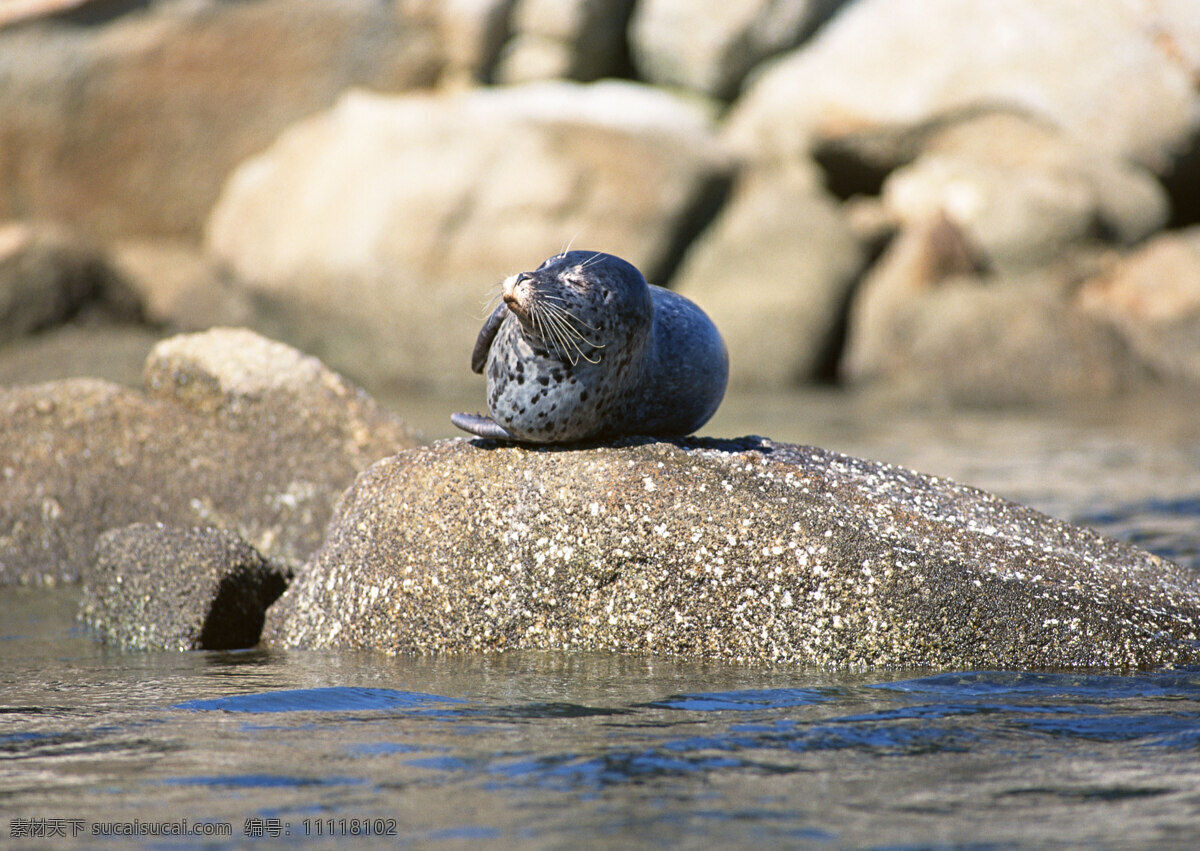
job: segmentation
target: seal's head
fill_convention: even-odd
[[[616,345],[644,332],[650,326],[653,311],[650,290],[642,274],[630,263],[612,255],[588,251],[571,251],[549,258],[535,270],[510,276],[502,284],[503,302],[519,322],[523,333],[540,355],[575,365],[581,360],[596,364],[608,354],[614,354]]]

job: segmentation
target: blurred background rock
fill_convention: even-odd
[[[988,405],[1105,398],[1162,386],[1193,394],[1200,381],[1200,14],[1191,0],[349,0],[3,0],[0,4],[0,229],[0,383],[21,383],[80,373],[137,384],[145,352],[159,335],[242,324],[311,352],[384,399],[409,394],[483,394],[466,361],[496,282],[569,246],[615,252],[702,305],[725,333],[732,355],[731,391],[780,391],[811,384],[885,388],[915,399]]]

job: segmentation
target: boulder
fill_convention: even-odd
[[[17,0],[17,2],[9,2],[0,8],[0,28],[10,27],[41,18],[57,15],[70,14],[88,6],[100,7],[104,6],[104,0]]]
[[[1200,66],[1200,26],[1191,3],[1071,2],[1047,3],[1037,0],[982,4],[945,0],[861,0],[845,6],[817,35],[764,71],[736,103],[728,122],[728,139],[749,157],[770,159],[793,156],[818,140],[879,125],[915,124],[932,116],[977,106],[1007,106],[1026,111],[1118,158],[1128,158],[1161,175],[1195,148],[1200,124],[1200,93],[1194,82]]]
[[[219,329],[171,338],[156,345],[146,362],[144,394],[95,379],[74,379],[0,390],[0,423],[5,436],[0,461],[4,499],[0,501],[0,583],[73,581],[80,578],[100,532],[134,523],[160,522],[182,527],[211,526],[234,530],[270,560],[288,568],[302,563],[319,544],[334,503],[359,470],[379,458],[417,443],[407,429],[359,390],[312,358],[244,330]]]
[[[1066,294],[1055,285],[1065,283],[1056,276],[1070,274],[1053,268],[1012,279],[956,278],[905,306],[892,317],[892,337],[902,341],[883,358],[879,371],[856,375],[856,384],[886,381],[893,390],[928,401],[988,407],[1050,403],[1111,397],[1134,386],[1140,376],[1117,337],[1101,324],[1072,309]]]
[[[496,72],[497,82],[516,83],[559,78],[587,81],[626,75],[627,69],[626,26],[634,0],[516,0],[511,19],[513,35],[504,47]]]
[[[289,577],[285,571],[269,563],[232,531],[213,528],[178,529],[157,524],[137,524],[103,533],[96,543],[94,559],[83,580],[80,618],[105,643],[136,650],[223,650],[248,648],[258,643],[267,607],[283,592]]]
[[[504,446],[477,441],[446,441],[393,455],[363,472],[339,504],[324,545],[268,614],[263,640],[280,647],[375,649],[389,652],[490,651],[522,648],[667,654],[687,657],[838,666],[919,666],[941,668],[1133,667],[1200,662],[1200,585],[1192,572],[1137,549],[954,482],[810,447],[777,444],[765,439],[653,441],[635,438],[603,446],[560,448]]]
[[[62,228],[14,222],[0,223],[0,344],[10,342],[38,330],[63,322],[90,301],[102,298],[103,290],[113,277],[99,253]]]
[[[979,258],[960,228],[939,211],[926,219],[912,223],[894,236],[856,289],[849,313],[846,341],[840,364],[841,377],[850,382],[867,381],[896,376],[904,359],[904,348],[911,339],[911,327],[920,310],[913,306],[946,281],[973,275],[980,267]]]
[[[435,45],[428,34],[374,0],[266,0],[234,3],[169,0],[154,3],[88,4],[75,21],[69,15],[43,19],[0,31],[0,171],[6,188],[0,199],[0,217],[49,218],[73,224],[100,238],[142,233],[196,238],[225,178],[237,163],[266,146],[288,123],[329,106],[348,85],[367,85],[396,91],[432,83],[441,67]]]
[[[434,35],[443,64],[439,82],[446,86],[465,86],[492,82],[494,68],[502,48],[510,33],[510,20],[515,0],[398,0],[396,9],[404,22],[417,21]]]
[[[640,78],[659,85],[683,87],[729,101],[736,96],[746,75],[766,59],[797,46],[841,5],[842,0],[655,0],[642,0],[637,5],[630,27],[631,49]]]
[[[1126,389],[1137,379],[1138,369],[1115,334],[1102,323],[1073,307],[1072,291],[1099,267],[1095,253],[1072,253],[1056,264],[1022,273],[990,274],[977,272],[978,256],[961,232],[945,217],[936,217],[903,230],[865,277],[852,302],[840,374],[851,385],[885,384],[900,393],[943,402],[988,406],[1105,397]]]
[[[505,275],[532,268],[569,245],[608,251],[635,263],[652,282],[666,273],[723,178],[725,163],[717,147],[707,109],[631,82],[582,85],[560,82],[436,95],[382,96],[355,90],[341,99],[335,109],[294,126],[262,155],[242,165],[227,185],[208,225],[208,248],[277,319],[263,330],[313,353],[371,387],[417,386],[464,387],[472,382],[467,356],[484,317],[484,303]]]
[[[1147,171],[1066,136],[1048,125],[1008,111],[978,114],[930,133],[916,159],[892,172],[882,185],[883,206],[902,226],[942,214],[954,222],[991,267],[1001,270],[1031,269],[1054,261],[1073,245],[1102,240],[1125,245],[1136,243],[1166,224],[1170,213],[1168,198],[1160,183]]]
[[[1114,261],[1109,268],[1085,283],[1078,292],[1077,303],[1084,312],[1110,326],[1146,368],[1161,379],[1200,383],[1200,226],[1181,231],[1162,234],[1126,256]]]
[[[166,239],[129,239],[116,242],[110,248],[110,264],[140,303],[145,320],[156,326],[182,331],[200,331],[219,326],[250,326],[258,314],[246,290],[234,285],[221,267],[210,259],[200,247],[187,241]]]
[[[821,377],[834,351],[843,322],[846,301],[864,263],[863,253],[835,200],[824,191],[812,170],[755,170],[740,178],[729,199],[709,228],[691,245],[673,281],[673,287],[702,306],[720,328],[730,352],[731,388],[780,388]]]

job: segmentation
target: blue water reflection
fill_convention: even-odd
[[[171,708],[198,711],[217,711],[250,713],[309,712],[335,712],[353,710],[400,710],[440,703],[462,703],[459,699],[435,695],[387,689],[335,687],[272,691],[231,696],[213,699],[199,699],[176,704]]]
[[[753,690],[680,695],[647,704],[654,707],[690,711],[744,711],[809,705],[826,702],[836,699],[837,692],[832,690],[796,689],[782,688],[781,689]]]

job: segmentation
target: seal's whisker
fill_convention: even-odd
[[[568,317],[571,323],[580,325],[592,331],[597,331],[598,328],[588,323],[558,304],[551,304],[547,303],[545,308],[559,311],[567,317]],[[566,304],[566,300],[560,297],[547,295],[541,296],[548,301],[557,301]]]
[[[570,314],[566,313],[557,317],[569,328],[572,335],[594,348],[604,348],[605,344],[595,342],[589,339],[579,328],[575,327],[576,322],[582,325],[589,331],[594,332],[599,331],[596,327],[588,325],[577,319]]]
[[[591,331],[599,331],[598,327],[588,323],[564,308],[559,308],[572,323],[576,323]],[[591,344],[595,346],[599,344]]]
[[[535,304],[530,313],[530,322],[538,336],[544,340],[546,339],[547,333],[542,313]]]
[[[565,331],[559,318],[540,304],[535,304],[531,317],[535,329],[544,342],[561,355],[570,358],[570,344],[565,335]]]
[[[583,271],[603,257],[603,256],[600,252],[595,253],[589,258],[581,263],[578,268]]]
[[[482,318],[488,317],[495,309],[503,298],[503,280],[489,287],[487,297],[479,303],[484,312]]]
[[[539,305],[533,314],[538,317],[538,326],[544,330],[543,337],[561,354],[565,354],[570,345],[569,334],[573,329],[564,326],[562,319],[543,305]]]
[[[585,322],[566,309],[556,305],[546,304],[544,306],[548,315],[552,316],[557,321],[561,323],[570,332],[571,336],[578,338],[594,348],[603,348],[605,344],[599,344],[587,339],[585,335],[575,326],[580,325],[592,331],[599,330]]]
[[[600,359],[599,353],[594,359],[584,352],[580,342],[594,349],[604,348],[604,344],[595,343],[587,338],[570,320],[571,314],[556,305],[542,304],[539,311],[544,324],[553,340],[553,347],[563,356],[567,357],[574,367],[580,357],[591,363],[598,363]]]
[[[562,248],[557,256],[562,257],[566,255],[570,250],[575,240],[579,235],[579,231],[576,231],[574,235],[567,241],[566,245]]]
[[[567,340],[562,337],[562,332],[554,328],[550,333],[549,345],[559,357],[567,359],[573,367],[577,362],[577,358],[573,351],[575,347]]]
[[[540,325],[539,335],[547,345],[562,357],[566,357],[573,367],[577,362],[577,358],[572,353],[572,349],[580,351],[578,346],[568,335],[558,318],[546,313],[540,313],[539,327]]]

